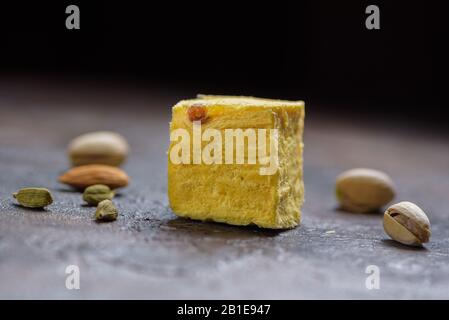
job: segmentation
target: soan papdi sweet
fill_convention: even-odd
[[[300,222],[300,210],[304,195],[302,164],[302,137],[304,121],[304,101],[288,101],[243,97],[217,96],[202,96],[197,99],[181,101],[173,107],[170,128],[170,144],[168,156],[168,194],[171,207],[177,215],[194,219],[221,222],[237,225],[255,224],[265,228],[293,228]]]

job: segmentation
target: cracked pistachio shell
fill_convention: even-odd
[[[431,234],[430,222],[424,211],[416,205],[410,202],[405,201],[392,205],[385,211],[383,223],[385,232],[393,239],[403,244],[418,246],[429,241]]]
[[[395,187],[390,177],[383,172],[377,170],[361,168],[347,170],[338,176],[336,182],[336,196],[341,208],[346,211],[363,213],[377,210],[393,200],[395,193]]]

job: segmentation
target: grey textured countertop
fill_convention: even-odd
[[[305,154],[305,175],[306,197],[301,226],[293,230],[274,231],[191,221],[175,217],[168,206],[166,191],[166,157],[170,108],[183,94],[140,90],[124,92],[103,88],[94,92],[47,86],[41,83],[23,87],[0,82],[0,298],[95,298],[102,299],[121,298],[230,299],[249,298],[286,299],[309,298],[449,298],[449,147],[446,136],[407,127],[407,123],[390,123],[375,119],[360,121],[314,112],[313,103],[306,103]],[[115,223],[99,224],[92,220],[94,209],[82,205],[81,195],[57,183],[57,176],[68,167],[65,151],[67,141],[80,133],[101,129],[117,130],[129,140],[132,152],[124,168],[132,179],[131,186],[122,190],[116,201],[121,214]],[[398,190],[397,200],[411,200],[421,206],[428,214],[432,224],[432,239],[424,248],[409,248],[388,240],[382,229],[382,214],[349,214],[336,209],[333,186],[337,174],[346,169],[359,166],[378,168],[389,173],[396,183]],[[56,202],[43,211],[25,209],[15,205],[11,193],[27,185],[44,186],[52,190]],[[74,264],[80,267],[81,290],[68,290],[65,286],[65,267]],[[365,287],[366,269],[370,265],[377,265],[380,271],[380,290],[369,290]]]

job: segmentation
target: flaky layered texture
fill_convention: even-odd
[[[295,227],[299,223],[301,214],[300,210],[304,197],[302,162],[304,115],[304,104],[301,100],[296,102],[246,97],[210,96],[199,96],[199,98],[181,101],[173,107],[170,132],[180,128],[185,129],[192,135],[193,124],[187,115],[187,111],[190,107],[200,105],[207,109],[207,118],[202,124],[202,131],[211,128],[219,130],[224,138],[224,129],[267,129],[267,144],[269,144],[269,129],[278,129],[278,155],[279,163],[278,170],[272,175],[261,175],[259,169],[268,165],[247,163],[247,143],[245,147],[245,164],[173,164],[168,156],[168,195],[171,208],[179,216],[200,220],[222,222],[235,225],[247,225],[254,224],[260,227],[278,229]],[[170,142],[169,155],[171,150],[177,142]],[[210,142],[202,142],[202,149]],[[223,158],[225,153],[223,140]]]

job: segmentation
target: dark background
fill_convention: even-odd
[[[447,2],[439,1],[412,2],[408,1],[269,1],[162,1],[153,3],[149,1],[48,1],[39,3],[16,2],[12,4],[2,4],[0,8],[0,71],[3,77],[34,74],[42,76],[117,82],[126,85],[139,84],[191,89],[204,92],[301,99],[314,103],[325,112],[369,113],[414,118],[444,124],[449,118],[443,94],[446,90],[448,9]],[[66,30],[65,25],[65,7],[70,4],[78,4],[81,14],[81,30]],[[380,7],[381,30],[367,30],[365,26],[365,7],[373,3]]]
[[[445,102],[447,65],[447,2],[373,1],[381,10],[381,31],[369,31],[365,27],[367,1],[259,2],[215,1],[155,2],[147,1],[73,1],[81,8],[81,30],[65,30],[67,1],[0,2],[0,298],[51,299],[427,299],[449,299],[449,194],[449,125]],[[196,92],[252,95],[306,100],[304,168],[305,198],[301,226],[289,231],[273,231],[193,221],[175,217],[167,198],[167,154],[171,106],[180,99],[192,97]],[[132,184],[113,199],[121,213],[117,221],[107,224],[93,223],[94,208],[84,206],[81,195],[58,183],[57,177],[70,167],[66,145],[79,134],[108,129],[122,134],[130,144],[130,156],[123,169],[129,174]],[[359,167],[373,168],[388,173],[396,186],[396,201],[413,201],[427,213],[432,225],[432,238],[423,248],[408,248],[389,239],[382,228],[382,213],[354,214],[339,210],[334,191],[336,177],[345,170]],[[10,194],[27,185],[50,188],[55,202],[44,210],[30,210],[20,207]],[[72,263],[81,267],[81,290],[67,290],[65,268]],[[366,266],[374,264],[381,269],[381,290],[366,290]]]

